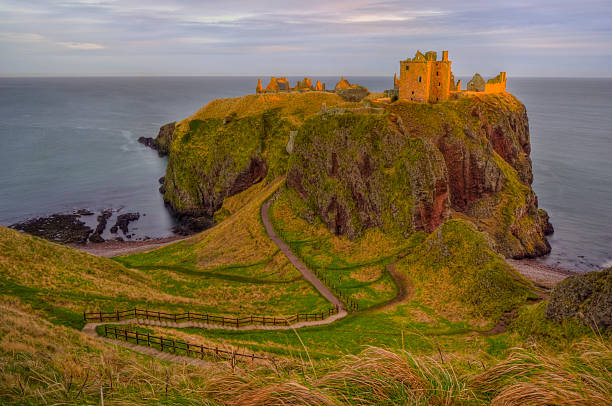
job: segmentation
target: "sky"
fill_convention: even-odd
[[[587,77],[612,77],[612,0],[554,1],[522,0],[484,1],[317,0],[248,0],[0,0],[0,76],[225,75],[389,75],[398,70],[400,60],[413,56],[417,50],[448,50],[454,73],[459,76],[478,73],[491,76],[503,70],[514,76]]]

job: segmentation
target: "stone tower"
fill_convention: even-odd
[[[399,98],[419,102],[434,102],[448,100],[451,88],[451,66],[452,62],[448,60],[448,51],[442,51],[442,59],[438,61],[436,52],[430,51],[425,54],[423,54],[418,50],[414,58],[400,61]]]

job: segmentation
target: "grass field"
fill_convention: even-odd
[[[259,215],[260,204],[274,191],[280,181],[266,185],[258,185],[246,192],[252,199],[241,205],[239,195],[228,201],[229,208],[236,211],[226,221],[198,236],[149,253],[120,258],[116,261],[96,257],[4,228],[0,228],[0,286],[5,294],[18,297],[56,323],[78,328],[83,327],[83,311],[109,311],[136,307],[177,312],[189,310],[205,313],[236,315],[257,314],[275,316],[326,310],[330,305],[290,264],[274,244],[267,240]]]

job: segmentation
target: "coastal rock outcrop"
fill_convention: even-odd
[[[80,244],[85,244],[89,236],[93,230],[83,222],[79,220],[80,215],[74,214],[54,214],[48,217],[33,218],[23,222],[11,225],[10,228],[25,232],[54,242],[65,244],[75,243]]]
[[[176,122],[171,122],[160,127],[157,138],[145,137],[139,137],[137,141],[148,147],[158,151],[160,157],[168,155],[170,146],[174,133]]]
[[[119,229],[126,235],[128,234],[128,228],[130,222],[137,221],[140,217],[140,213],[127,213],[117,216],[116,222],[110,229],[111,233],[117,233]]]
[[[93,243],[100,243],[106,241],[102,238],[102,234],[106,227],[108,219],[112,216],[112,210],[103,210],[96,220],[98,220],[98,224],[96,228],[89,238],[89,241]]]
[[[484,94],[463,94],[443,103],[413,103],[401,101],[376,106],[379,114],[368,113],[361,103],[345,101],[337,92],[293,92],[255,95],[214,101],[190,118],[176,125],[171,141],[168,168],[162,186],[165,201],[178,217],[185,220],[180,227],[184,233],[209,226],[226,198],[241,192],[256,183],[286,175],[288,184],[306,204],[312,214],[319,216],[332,232],[358,238],[366,229],[375,227],[408,235],[417,231],[431,232],[451,217],[467,220],[490,236],[494,249],[507,257],[518,258],[539,256],[551,251],[545,236],[552,231],[546,212],[538,208],[537,198],[531,187],[532,178],[528,121],[524,105],[509,93]],[[345,81],[335,91],[351,90],[352,86]]]
[[[401,130],[410,136],[429,139],[443,155],[448,174],[451,208],[457,215],[469,217],[481,231],[486,231],[492,237],[496,250],[508,257],[517,258],[540,256],[551,251],[545,236],[553,231],[546,212],[538,208],[537,198],[531,187],[532,177],[528,121],[525,106],[509,93],[461,97],[455,102],[435,104],[414,104],[398,102],[391,105],[388,109],[401,118]]]
[[[586,324],[598,329],[606,329],[612,327],[612,267],[601,271],[595,271],[569,277],[558,284],[553,290],[546,311],[546,317],[560,321],[571,318],[576,318]]]

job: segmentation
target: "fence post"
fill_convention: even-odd
[[[104,321],[102,319],[102,313],[100,310],[99,315],[100,322]]]
[[[200,345],[200,349],[201,359],[203,359],[203,355],[204,351],[203,345]]]
[[[139,345],[139,334],[137,330],[136,333],[136,344]]]
[[[107,327],[109,326],[105,325],[104,326],[104,336],[106,337],[108,336]]]
[[[119,312],[120,311],[116,310],[116,320],[119,321]]]
[[[147,333],[147,346],[150,347],[150,333]]]
[[[163,347],[164,349],[163,342],[163,337],[159,337],[160,339],[160,349],[162,353],[163,351]]]
[[[236,327],[239,328],[239,319],[240,318],[236,317]]]
[[[87,318],[85,310],[83,313],[84,321],[87,322]]]
[[[175,341],[176,340],[172,339],[173,353],[176,354],[176,346]]]
[[[176,324],[177,320],[177,315],[175,312],[174,317],[174,321]]]
[[[187,315],[188,322],[190,322],[190,310],[189,312],[188,310]]]

